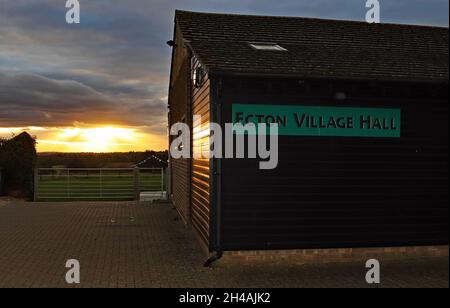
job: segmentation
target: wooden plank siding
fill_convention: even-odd
[[[178,27],[176,27],[175,38],[176,47],[173,51],[172,67],[171,76],[169,98],[169,127],[174,124],[180,122],[184,122],[190,125],[190,101],[191,97],[190,80],[190,53],[187,47],[184,43],[182,35]],[[190,171],[191,159],[171,159],[170,160],[171,174],[172,200],[174,205],[186,223],[189,221],[190,213]],[[174,139],[170,136],[169,140],[170,142]]]
[[[210,220],[210,161],[209,157],[210,145],[210,83],[208,76],[204,75],[196,86],[193,87],[192,94],[192,116],[193,114],[192,125],[193,134],[192,141],[192,154],[193,152],[191,179],[191,218],[193,227],[197,230],[202,240],[209,246]],[[201,66],[199,61],[193,56],[191,69],[194,71]]]
[[[365,23],[317,19],[211,14],[177,11],[176,15],[169,97],[169,125],[184,121],[191,129],[190,151],[194,158],[170,160],[173,204],[211,251],[341,248],[432,245],[449,245],[449,177],[448,40],[448,28],[401,25],[380,25],[375,28]],[[211,123],[232,123],[233,104],[337,107],[356,108],[393,108],[401,111],[401,138],[371,138],[335,136],[279,136],[278,166],[273,170],[259,170],[260,159],[209,159]],[[280,52],[267,52],[250,47],[249,42],[274,42],[287,50]]]

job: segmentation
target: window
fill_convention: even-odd
[[[197,88],[201,87],[205,78],[206,74],[206,72],[196,57],[192,57],[191,62],[192,82],[193,86]]]
[[[204,70],[199,66],[193,70],[193,83],[195,87],[201,87],[202,83],[203,83],[203,79],[205,74],[204,75]]]
[[[282,47],[277,44],[273,43],[249,43],[249,44],[252,48],[256,50],[269,51],[286,51],[288,50]]]

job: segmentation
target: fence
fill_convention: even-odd
[[[122,168],[118,169],[78,168],[42,168],[35,171],[35,201],[117,201],[140,200],[141,193],[151,193],[154,199],[165,199],[166,181],[165,170],[161,168]]]

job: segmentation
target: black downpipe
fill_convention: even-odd
[[[217,261],[222,258],[223,254],[223,252],[221,251],[217,251],[216,254],[215,254],[205,261],[204,266],[205,267],[210,267],[212,263],[216,262]]]
[[[206,267],[210,267],[212,263],[213,263],[221,259],[223,255],[221,244],[221,226],[222,218],[221,214],[222,198],[221,186],[222,164],[222,159],[218,158],[215,158],[217,164],[216,167],[216,172],[214,173],[214,177],[216,180],[215,190],[217,191],[215,196],[217,204],[216,209],[216,227],[215,254],[205,261],[204,266]],[[212,121],[216,121],[218,123],[223,127],[225,123],[222,123],[222,107],[220,98],[221,94],[222,82],[220,78],[217,82],[217,87],[215,92],[214,90],[214,99],[216,110],[216,119],[213,118]]]
[[[216,172],[217,180],[217,196],[216,219],[216,249],[215,254],[208,259],[204,264],[204,267],[210,267],[212,263],[213,263],[221,259],[223,255],[223,252],[221,246],[221,190],[220,182],[221,172],[221,159],[217,159],[217,174]]]

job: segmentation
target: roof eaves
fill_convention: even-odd
[[[211,71],[211,68],[203,62],[201,57],[196,53],[194,48],[192,46],[190,41],[188,40],[184,40],[184,43],[192,55],[198,60],[205,71],[207,75],[208,74],[209,75]]]
[[[249,77],[274,78],[295,78],[307,80],[336,80],[357,81],[380,82],[390,82],[413,83],[434,84],[449,85],[449,78],[435,79],[413,79],[409,78],[387,77],[359,77],[337,76],[312,75],[297,73],[279,73],[257,72],[249,72],[233,70],[225,70],[218,68],[210,68],[208,73],[212,76],[226,76]]]

